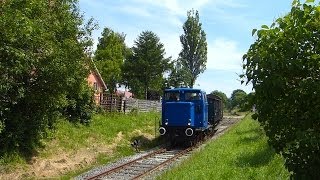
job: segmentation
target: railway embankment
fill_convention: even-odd
[[[144,113],[134,113],[129,114],[99,114],[94,116],[89,125],[76,124],[70,123],[64,120],[59,121],[54,131],[42,142],[43,148],[37,150],[33,156],[27,159],[15,154],[11,154],[4,157],[0,157],[0,179],[48,179],[52,178],[63,179],[69,179],[94,167],[111,162],[122,157],[135,154],[135,150],[130,145],[134,139],[139,139],[141,143],[140,149],[141,151],[155,147],[158,143],[155,137],[155,126],[158,126],[159,113],[154,112]]]
[[[93,169],[76,177],[75,179],[135,179],[139,178],[148,179],[153,179],[165,171],[189,158],[195,152],[199,151],[205,147],[209,143],[210,143],[222,135],[243,118],[243,116],[226,116],[215,128],[215,133],[210,135],[210,137],[207,137],[205,141],[200,142],[194,146],[190,147],[186,147],[182,145],[178,145],[170,148],[165,148],[161,146],[152,150],[145,152],[138,153],[133,156],[129,156],[121,159],[112,163],[107,164]]]
[[[16,156],[7,157],[1,159],[0,168],[1,173],[0,179],[52,178],[69,179],[94,170],[97,167],[115,167],[135,158],[138,158],[150,152],[160,143],[155,137],[155,125],[158,126],[157,121],[159,118],[159,113],[143,113],[141,114],[129,114],[125,115],[121,114],[96,115],[89,126],[71,124],[64,121],[59,122],[55,133],[49,136],[49,138],[43,142],[44,147],[37,152],[37,155],[27,160],[22,159]],[[274,153],[274,152],[267,144],[267,140],[258,123],[247,117],[242,121],[238,121],[243,117],[225,116],[224,120],[220,123],[215,134],[212,139],[187,155],[181,157],[174,163],[170,163],[149,174],[147,178],[173,179],[179,177],[209,178],[214,177],[215,179],[231,177],[232,178],[246,178],[250,177],[259,178],[278,177],[287,178],[288,174],[283,165],[283,159]],[[139,148],[140,152],[138,154],[130,144],[135,139],[141,140],[141,144]],[[167,153],[167,157],[172,156]]]
[[[224,134],[212,141],[206,144],[201,150],[194,153],[179,165],[172,168],[157,178],[158,179],[289,179],[290,173],[284,168],[284,159],[279,155],[269,146],[264,132],[257,121],[253,120],[250,115],[249,115],[226,131]]]

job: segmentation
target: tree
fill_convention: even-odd
[[[210,93],[210,94],[219,96],[222,100],[223,102],[224,108],[227,108],[228,106],[228,99],[225,93],[224,93],[221,91],[215,90]]]
[[[26,155],[33,152],[34,148],[37,147],[49,128],[53,127],[58,115],[68,107],[70,100],[67,96],[73,91],[78,91],[79,84],[83,84],[88,74],[88,70],[85,63],[89,46],[92,42],[90,36],[92,28],[90,20],[87,25],[83,25],[83,19],[80,14],[77,5],[77,1],[72,0],[58,1],[36,0],[30,0],[28,1],[2,1],[0,4],[1,12],[0,21],[0,92],[0,123],[0,155],[7,152],[15,152],[17,151]],[[82,86],[84,90],[89,86]]]
[[[124,34],[119,34],[108,28],[104,28],[101,39],[100,37],[98,42],[97,49],[95,53],[94,60],[99,70],[104,81],[107,82],[110,92],[115,92],[118,84],[120,83],[122,79],[121,74],[122,76],[121,68],[122,68],[126,53],[125,36]]]
[[[186,87],[190,86],[188,84],[190,81],[190,75],[188,70],[183,66],[182,67],[181,63],[179,59],[170,63],[170,72],[169,76],[167,80],[166,86],[167,88],[174,87],[174,88],[181,87]]]
[[[182,49],[179,55],[181,60],[181,64],[188,70],[191,76],[190,81],[188,84],[192,88],[196,80],[200,73],[203,73],[206,68],[207,56],[207,49],[206,34],[202,29],[202,25],[199,21],[199,15],[198,11],[190,10],[187,14],[187,19],[183,26],[184,34],[180,36],[180,40],[182,44]]]
[[[130,88],[134,95],[140,98],[147,98],[148,90],[157,91],[162,91],[164,80],[163,76],[168,67],[169,58],[164,58],[165,52],[164,46],[160,41],[159,37],[151,31],[143,31],[139,36],[135,42],[134,46],[132,48],[132,55],[125,61],[124,68],[124,78],[127,83],[127,86]]]
[[[320,175],[320,160],[319,156],[320,152],[320,139],[319,122],[320,95],[319,91],[320,87],[320,50],[319,46],[320,38],[320,6],[312,4],[314,0],[308,0],[302,5],[298,0],[294,0],[292,6],[291,11],[286,15],[277,19],[270,27],[263,25],[260,30],[253,29],[253,33],[257,38],[255,42],[251,45],[247,53],[243,56],[245,73],[241,76],[246,83],[251,82],[255,91],[254,102],[256,106],[257,112],[253,117],[258,119],[264,128],[269,140],[269,144],[275,148],[276,152],[282,154],[285,159],[285,163],[288,170],[292,172],[292,178],[297,179],[317,179]]]
[[[241,110],[243,109],[246,99],[247,95],[246,92],[240,89],[236,89],[238,90],[234,90],[231,95],[230,100],[230,109],[233,109],[237,107],[238,108]]]
[[[255,102],[255,94],[254,92],[250,92],[246,97],[244,101],[243,105],[242,105],[240,110],[243,111],[249,111],[253,110],[253,108],[255,105],[254,100]]]

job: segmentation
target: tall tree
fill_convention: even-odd
[[[99,40],[95,54],[94,59],[104,81],[108,84],[108,88],[110,92],[115,92],[118,84],[121,82],[121,73],[122,75],[121,68],[122,68],[126,53],[125,36],[124,34],[120,34],[115,32],[109,28],[104,28],[103,33],[102,31],[102,36]]]
[[[320,107],[320,13],[320,5],[312,0],[308,0],[302,5],[299,0],[293,0],[291,11],[283,17],[278,18],[269,28],[267,25],[262,25],[260,30],[254,29],[252,34],[258,39],[251,45],[247,53],[243,56],[245,73],[241,76],[246,83],[251,82],[255,91],[254,102],[256,106],[257,112],[253,117],[258,118],[266,133],[269,143],[273,146],[277,153],[281,154],[285,159],[285,164],[289,171],[291,171],[292,179],[318,179],[320,176],[320,115],[319,111]]]
[[[39,144],[40,140],[45,134],[48,128],[53,126],[57,116],[70,104],[70,100],[68,96],[72,90],[73,94],[84,94],[84,90],[80,93],[80,88],[89,90],[85,80],[88,74],[88,70],[85,63],[86,56],[85,52],[92,42],[89,36],[91,29],[90,25],[83,27],[83,19],[78,10],[77,1],[71,0],[57,1],[39,0],[19,1],[2,1],[0,5],[0,40],[0,129],[0,154],[7,152],[19,151],[23,153],[30,153]],[[88,93],[88,99],[92,98]],[[83,95],[80,99],[86,98]]]
[[[124,74],[124,78],[127,83],[127,85],[135,95],[140,98],[146,98],[149,90],[156,91],[154,90],[161,91],[164,80],[163,76],[165,71],[168,69],[168,65],[169,59],[164,57],[165,53],[165,49],[158,36],[154,33],[150,31],[143,31],[138,37],[134,44],[132,48],[132,55],[125,61]]]
[[[189,78],[190,79],[191,78],[188,70],[183,66],[182,65],[180,59],[173,61],[170,64],[170,73],[168,79],[167,77],[166,87],[170,88],[172,87],[176,88],[177,87],[188,87],[190,82]]]
[[[206,35],[199,20],[199,15],[198,11],[190,10],[187,14],[187,19],[183,26],[184,34],[180,36],[180,40],[182,44],[182,49],[179,55],[181,60],[182,65],[188,70],[191,76],[189,84],[192,88],[196,80],[200,73],[203,73],[206,68],[207,56],[207,48]]]

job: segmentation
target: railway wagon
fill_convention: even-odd
[[[160,135],[166,137],[169,141],[173,142],[182,141],[190,141],[198,137],[203,137],[207,133],[213,130],[215,124],[216,124],[221,120],[223,115],[222,110],[221,99],[217,96],[207,96],[205,92],[199,89],[187,88],[176,88],[174,89],[165,89],[162,101],[162,115],[161,124],[159,129]]]
[[[211,94],[209,94],[207,95],[208,107],[208,120],[211,124],[215,124],[222,120],[223,116],[223,105],[222,100],[219,96]]]

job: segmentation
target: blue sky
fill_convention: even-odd
[[[240,84],[238,74],[242,74],[242,56],[248,49],[255,39],[251,35],[252,29],[259,28],[264,24],[269,25],[275,20],[290,11],[292,0],[286,0],[255,1],[249,0],[145,0],[80,0],[80,8],[86,18],[93,17],[98,24],[100,28],[92,34],[96,43],[104,27],[108,27],[118,32],[126,34],[126,43],[129,47],[133,46],[135,40],[142,31],[149,30],[154,32],[160,37],[160,41],[165,45],[166,55],[167,57],[171,56],[177,58],[181,48],[179,37],[183,32],[182,26],[186,19],[188,10],[194,9],[199,11],[202,27],[207,35],[208,51],[207,70],[199,76],[194,87],[203,89],[208,93],[214,90],[219,90],[225,93],[229,97],[234,89],[244,89],[247,93],[251,92],[251,86],[245,86]]]

